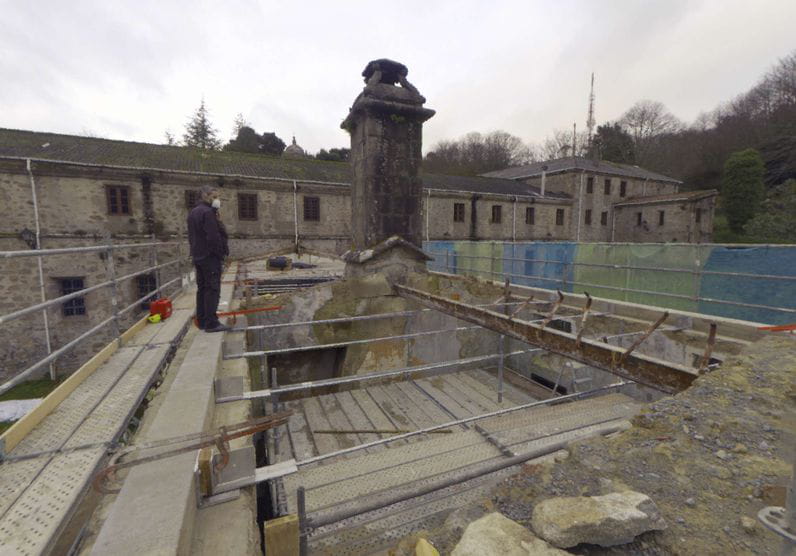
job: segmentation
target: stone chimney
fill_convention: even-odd
[[[385,264],[388,259],[396,265],[399,258],[408,259],[398,265],[413,270],[422,269],[429,258],[422,250],[422,185],[419,174],[422,157],[422,124],[436,113],[422,106],[426,100],[407,79],[408,69],[402,64],[385,58],[369,62],[362,74],[367,85],[356,99],[341,127],[351,134],[352,194],[352,223],[353,249],[345,255],[347,276],[382,270],[383,264],[373,265],[378,258]]]

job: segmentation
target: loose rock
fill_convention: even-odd
[[[747,516],[742,516],[740,519],[740,523],[743,530],[748,534],[754,534],[757,529],[757,521]]]
[[[529,530],[504,516],[498,512],[493,512],[473,522],[468,526],[459,542],[453,550],[450,556],[565,556],[569,553],[550,546],[549,544],[533,535]]]
[[[662,530],[666,528],[666,524],[654,502],[645,494],[632,491],[626,491],[595,497],[571,497],[546,499],[534,507],[532,518],[532,527],[538,535],[555,546],[565,548],[586,542],[603,546],[613,546],[630,542],[638,535],[649,530]]]

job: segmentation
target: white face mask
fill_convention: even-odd
[[[212,201],[211,206],[215,209],[220,209],[221,205],[221,200],[217,198]]]

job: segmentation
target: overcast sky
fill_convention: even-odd
[[[348,135],[338,127],[363,84],[359,74],[369,60],[388,56],[407,65],[413,82],[438,114],[425,125],[424,151],[440,139],[455,138],[471,131],[505,130],[527,141],[540,142],[556,128],[585,127],[590,73],[596,72],[596,114],[598,123],[618,118],[635,101],[646,98],[661,101],[686,122],[751,87],[776,61],[796,48],[796,0],[530,1],[443,1],[357,2],[341,0],[317,2],[229,1],[221,2],[0,0],[0,127],[78,134],[89,133],[108,138],[162,143],[167,129],[180,138],[189,115],[204,97],[221,138],[228,140],[235,115],[240,111],[258,132],[274,131],[288,143],[292,134],[307,151],[348,145]]]

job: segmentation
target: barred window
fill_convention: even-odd
[[[588,208],[585,212],[584,217],[585,225],[591,225],[592,221],[592,210]]]
[[[136,299],[143,299],[146,295],[146,298],[141,301],[141,309],[149,309],[149,305],[151,301],[155,300],[157,294],[153,294],[147,297],[148,293],[153,292],[157,289],[157,283],[155,273],[144,274],[137,277],[137,295]]]
[[[642,224],[642,212],[637,212],[636,215],[636,226],[641,226]]]
[[[186,209],[190,211],[193,208],[198,204],[201,198],[200,192],[195,190],[185,190],[185,203]]]
[[[464,222],[465,218],[465,207],[464,203],[454,203],[453,220],[455,222]]]
[[[85,296],[78,296],[63,303],[62,307],[63,315],[68,316],[86,315]],[[66,295],[85,289],[83,277],[68,277],[59,279],[60,283],[61,295]]]
[[[695,215],[695,219],[696,223],[700,223],[701,221],[702,213],[702,209],[697,207]]]
[[[129,186],[106,186],[106,193],[108,213],[112,215],[130,215]]]
[[[319,197],[311,196],[305,196],[303,199],[304,221],[320,221],[320,201]]]
[[[257,207],[257,194],[250,194],[238,193],[238,216],[240,220],[258,220]]]
[[[608,223],[608,213],[607,211],[603,211],[601,214],[601,220],[600,218],[601,224],[602,226],[606,226]]]
[[[533,225],[535,224],[535,207],[526,207],[525,220],[526,224]]]
[[[563,225],[564,223],[564,209],[556,209],[556,225]]]
[[[594,183],[594,177],[592,176],[588,176],[590,177],[587,177],[586,189],[586,193],[588,194],[592,194],[593,193]]]
[[[627,186],[627,181],[621,181],[620,184],[620,190],[619,194],[621,198],[626,196]]]
[[[659,218],[658,217],[660,227],[661,226],[663,226],[665,222],[665,211],[661,210],[657,212],[659,213],[658,214]]]
[[[604,182],[604,194],[606,195],[610,195],[611,193],[611,179],[605,179]]]

